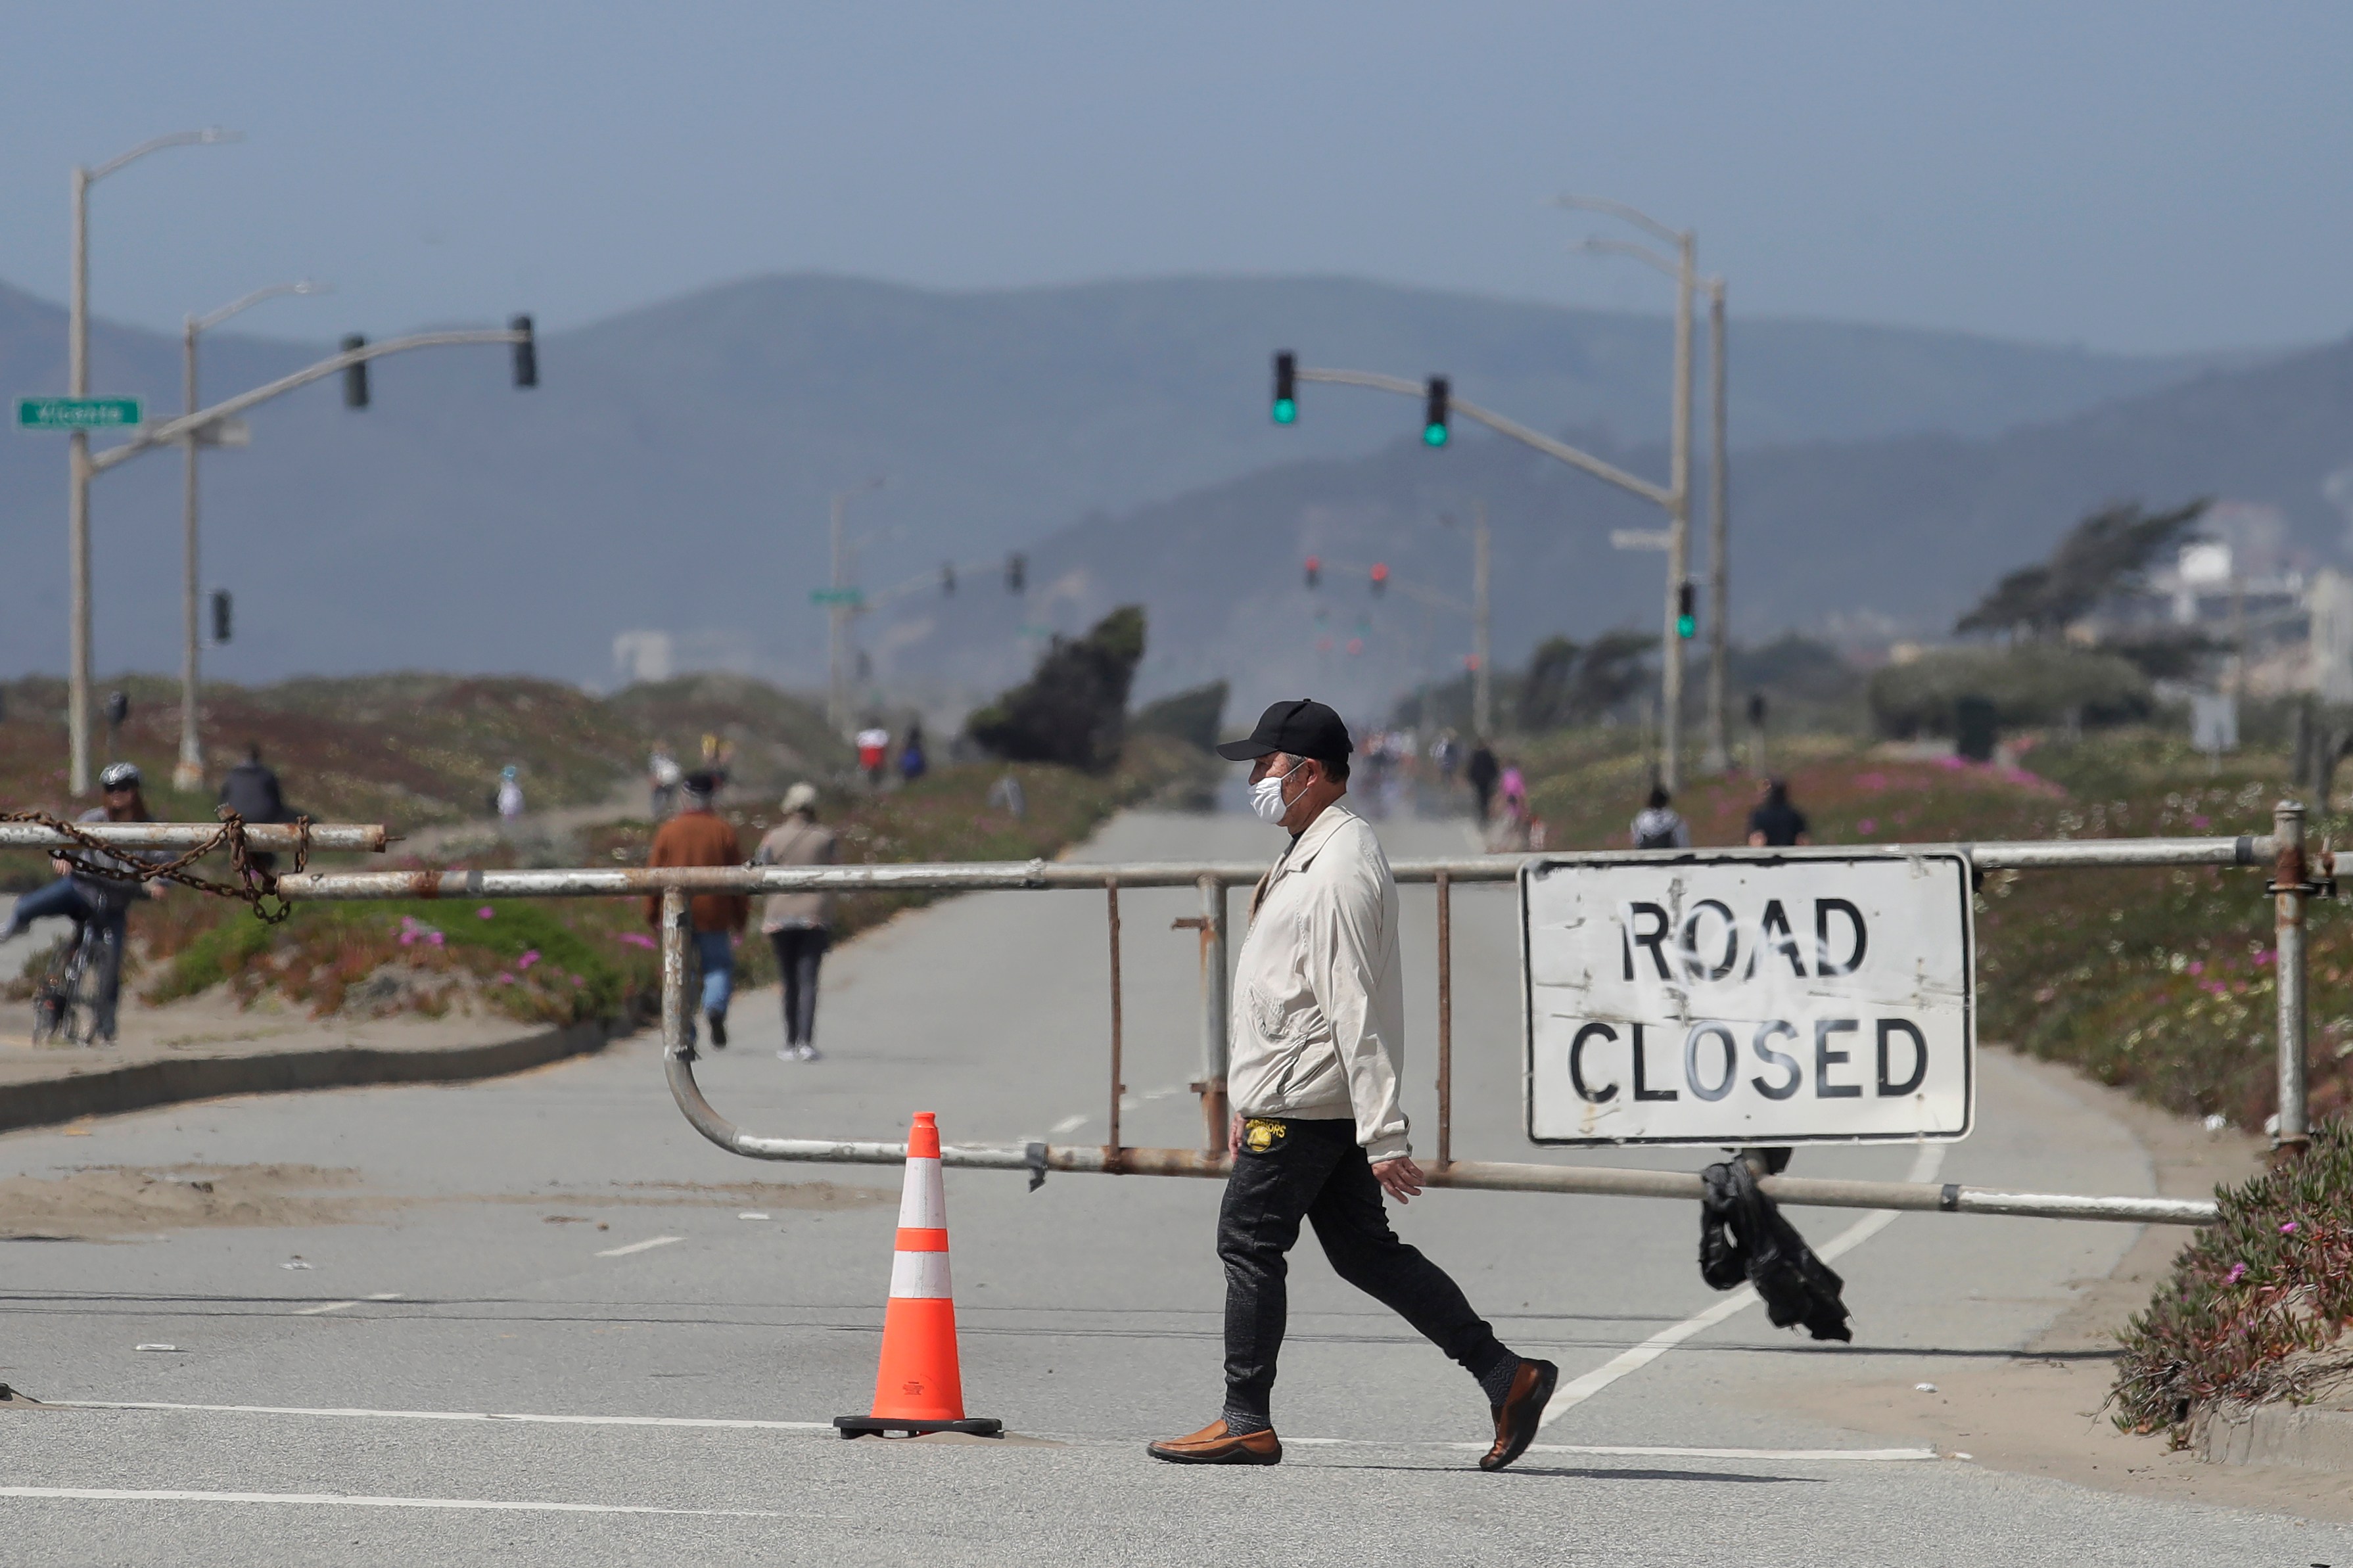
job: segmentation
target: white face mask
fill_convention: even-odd
[[[1251,805],[1254,815],[1261,821],[1271,824],[1279,824],[1293,803],[1284,797],[1283,785],[1290,773],[1270,775],[1252,785]]]

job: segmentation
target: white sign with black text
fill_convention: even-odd
[[[1799,850],[1764,856],[1692,852],[1633,858],[1567,855],[1532,858],[1520,871],[1525,1023],[1525,1110],[1528,1137],[1539,1144],[1749,1145],[1960,1139],[1971,1130],[1974,1083],[1973,931],[1970,866],[1957,852]]]

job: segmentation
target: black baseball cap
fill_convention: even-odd
[[[1232,761],[1252,760],[1277,752],[1324,762],[1345,762],[1353,749],[1346,727],[1334,710],[1320,702],[1304,699],[1274,702],[1264,710],[1253,732],[1245,740],[1219,744],[1216,749],[1220,756]]]

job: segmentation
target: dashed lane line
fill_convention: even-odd
[[[667,1235],[598,1251],[595,1256],[601,1258],[615,1258],[631,1255],[682,1240],[682,1236]]]
[[[648,1506],[567,1502],[548,1500],[424,1498],[327,1493],[282,1493],[199,1490],[0,1486],[0,1498],[79,1500],[262,1504],[428,1510],[646,1515],[721,1518],[808,1519],[817,1516],[772,1510],[680,1509]]]
[[[1538,1426],[1547,1426],[1623,1377],[1645,1366],[1675,1347],[1761,1300],[1752,1287],[1743,1286],[1725,1299],[1635,1345],[1590,1372],[1556,1389]],[[1897,1216],[1897,1211],[1876,1209],[1815,1251],[1824,1262],[1831,1261],[1879,1233]],[[1924,1143],[1906,1179],[1914,1183],[1931,1182],[1940,1169],[1947,1145]]]

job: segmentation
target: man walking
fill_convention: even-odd
[[[1476,796],[1478,821],[1483,828],[1491,815],[1493,795],[1502,771],[1494,753],[1485,738],[1478,738],[1467,763],[1466,778]]]
[[[828,944],[833,896],[824,892],[776,892],[767,895],[763,914],[763,931],[771,944],[779,972],[786,1043],[777,1053],[781,1060],[807,1062],[819,1059],[813,1036],[819,969]],[[781,802],[786,819],[764,837],[753,858],[755,866],[812,866],[835,864],[838,858],[836,836],[816,819],[818,793],[813,784],[802,781],[791,785]]]
[[[262,760],[259,744],[248,741],[245,750],[245,760],[228,770],[218,794],[218,804],[234,812],[248,825],[282,823],[293,819],[283,800],[281,784],[277,774]],[[275,855],[266,852],[249,852],[247,858],[258,871],[274,871]]]
[[[1291,845],[1257,886],[1234,981],[1229,1086],[1235,1115],[1229,1140],[1234,1161],[1221,1207],[1217,1247],[1227,1275],[1225,1405],[1220,1418],[1191,1436],[1148,1445],[1153,1457],[1175,1463],[1276,1465],[1282,1454],[1271,1417],[1271,1394],[1287,1315],[1286,1258],[1305,1218],[1338,1274],[1395,1310],[1476,1378],[1487,1398],[1496,1436],[1479,1466],[1492,1471],[1512,1463],[1532,1441],[1557,1378],[1556,1366],[1504,1349],[1449,1276],[1391,1230],[1381,1201],[1384,1191],[1402,1205],[1422,1191],[1423,1174],[1411,1157],[1398,1088],[1404,1038],[1398,891],[1371,826],[1345,805],[1351,744],[1345,725],[1329,706],[1304,700],[1271,705],[1250,738],[1217,748],[1229,760],[1250,761],[1253,813],[1292,834]]]
[[[712,773],[697,771],[681,781],[681,809],[656,832],[648,858],[648,867],[734,866],[744,864],[735,830],[712,808],[719,782]],[[728,1045],[725,1025],[732,990],[733,944],[748,923],[750,899],[744,894],[708,893],[691,898],[691,950],[702,973],[702,1005],[709,1023],[713,1049]],[[647,900],[647,921],[659,928],[661,896],[654,893]],[[691,1012],[684,1025],[688,1045],[695,1043],[695,1027]]]

